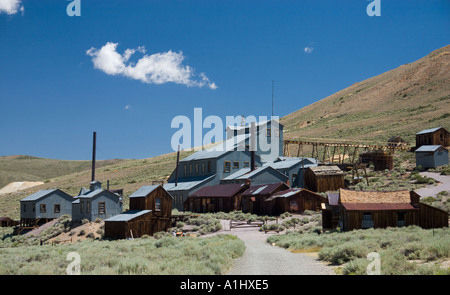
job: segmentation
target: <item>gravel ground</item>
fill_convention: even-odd
[[[247,228],[234,228],[230,231],[220,231],[223,233],[228,233],[236,236],[245,242],[246,250],[242,257],[235,259],[232,269],[226,274],[229,275],[331,275],[335,274],[332,268],[326,265],[315,258],[302,253],[292,253],[288,250],[276,246],[272,246],[265,241],[271,235],[259,231],[258,227],[251,227]]]
[[[431,196],[435,197],[438,193],[442,191],[446,191],[450,192],[450,175],[440,175],[439,173],[429,172],[421,172],[420,175],[432,178],[440,182],[436,185],[428,185],[424,188],[419,189],[415,190],[416,193],[423,197]]]

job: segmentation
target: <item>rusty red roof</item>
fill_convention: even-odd
[[[231,197],[246,189],[248,186],[244,184],[220,184],[222,185],[206,186],[204,187],[199,190],[191,195],[191,197]]]
[[[417,210],[411,204],[403,203],[341,203],[344,208],[349,211],[379,211],[400,210]]]
[[[257,185],[249,187],[243,194],[242,192],[242,196],[243,196],[266,195],[273,194],[274,191],[281,187],[285,188],[289,188],[288,187],[285,183],[271,183],[269,184]]]

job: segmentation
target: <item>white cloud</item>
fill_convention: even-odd
[[[109,42],[99,49],[93,47],[85,52],[87,55],[91,56],[94,67],[104,72],[109,75],[120,75],[146,83],[151,84],[161,84],[171,82],[184,85],[191,87],[202,87],[206,86],[212,89],[217,89],[216,83],[210,81],[208,77],[203,72],[196,76],[193,69],[189,65],[183,66],[182,64],[184,57],[181,51],[177,53],[170,50],[166,52],[158,53],[147,55],[145,48],[141,46],[136,49],[126,49],[122,55],[116,51],[118,43]],[[135,63],[129,62],[130,57],[137,52],[146,54]]]
[[[304,48],[304,52],[307,53],[311,53],[314,49],[312,46],[308,46]]]
[[[21,6],[21,0],[0,0],[0,14],[3,13],[7,13],[5,14],[12,15],[18,13],[18,11],[24,12],[24,8],[22,4]]]
[[[127,110],[131,109],[131,105],[127,105],[123,108],[126,110]]]

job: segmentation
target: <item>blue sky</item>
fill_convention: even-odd
[[[24,154],[47,158],[80,160],[91,158],[92,131],[97,131],[98,158],[145,158],[171,152],[171,138],[176,130],[171,128],[171,119],[178,115],[193,116],[195,106],[203,108],[203,116],[215,115],[221,117],[243,115],[271,115],[272,80],[275,80],[275,115],[282,117],[353,84],[418,59],[434,50],[449,44],[450,28],[450,0],[432,1],[381,0],[381,16],[368,17],[365,9],[371,1],[362,0],[318,1],[233,0],[147,1],[103,1],[81,0],[81,16],[68,17],[66,10],[71,1],[0,0],[0,155]],[[4,6],[16,1],[17,7]]]

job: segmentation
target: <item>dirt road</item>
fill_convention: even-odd
[[[423,197],[432,196],[436,196],[439,192],[444,191],[450,192],[450,175],[440,175],[439,173],[429,172],[422,172],[419,174],[426,177],[430,177],[440,182],[436,185],[428,185],[424,188],[419,189],[415,190],[416,193]]]
[[[223,231],[223,233],[228,233],[236,236],[245,242],[246,249],[244,255],[236,259],[232,268],[226,275],[331,275],[335,274],[332,268],[317,260],[317,258],[301,253],[293,253],[285,249],[275,246],[270,245],[266,241],[270,234],[266,234],[259,231],[256,226],[251,228],[234,228],[230,231]]]

